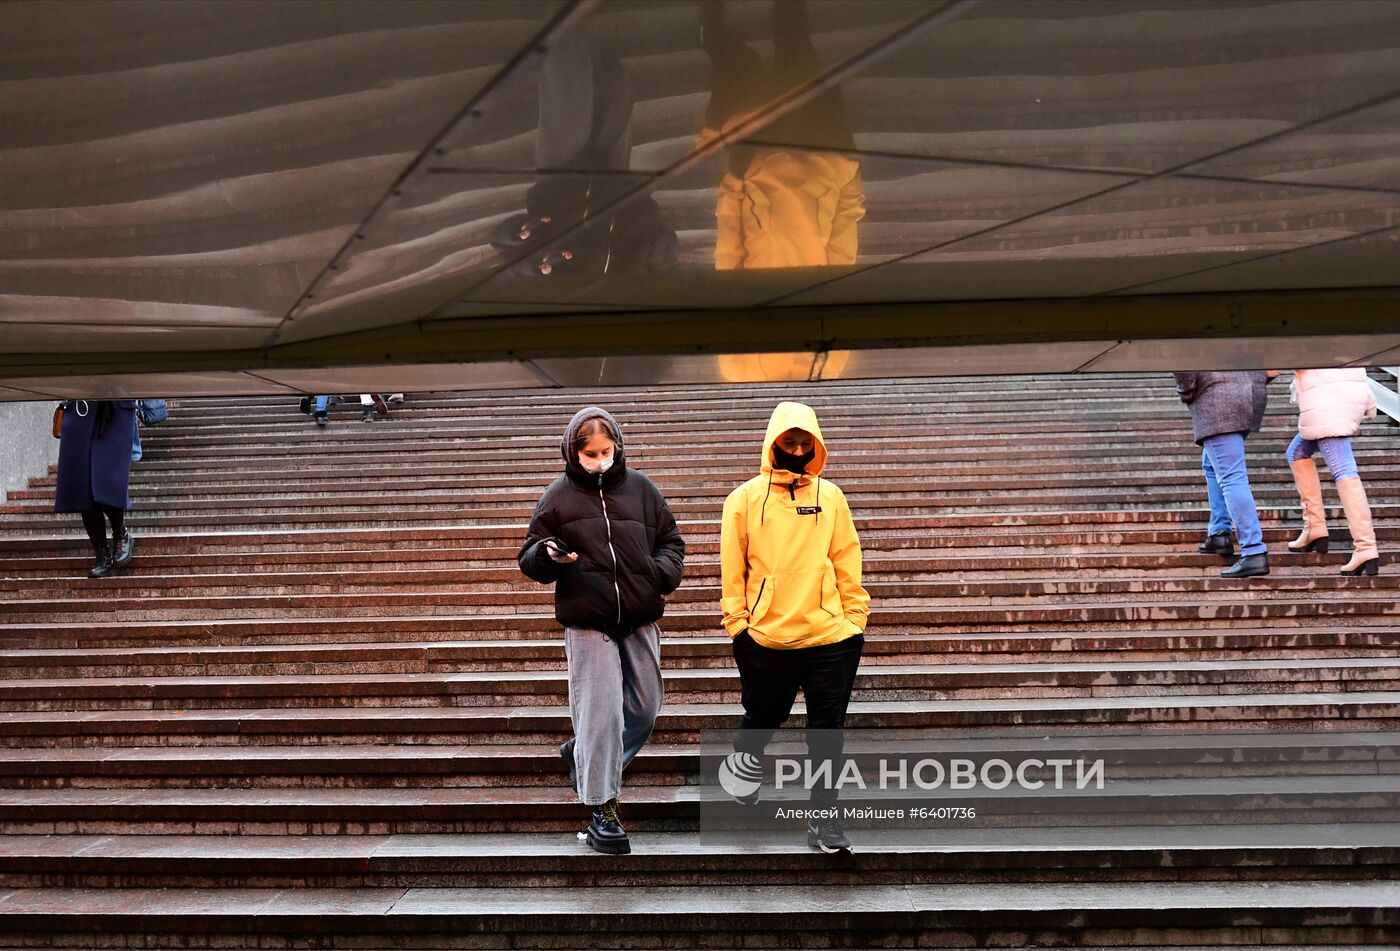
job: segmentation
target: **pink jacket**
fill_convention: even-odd
[[[1303,438],[1310,440],[1332,437],[1349,437],[1359,434],[1361,418],[1374,415],[1376,406],[1365,370],[1361,368],[1297,369],[1292,387],[1294,398],[1299,407],[1299,431]]]

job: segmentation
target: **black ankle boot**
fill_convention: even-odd
[[[134,554],[134,538],[128,528],[124,527],[121,538],[114,543],[114,553],[111,564],[112,568],[124,568],[130,565]]]
[[[100,546],[95,548],[96,559],[87,576],[94,579],[107,577],[112,573],[113,564],[110,550],[105,542]]]
[[[1221,577],[1229,579],[1244,578],[1260,576],[1267,576],[1270,572],[1267,553],[1263,553],[1242,557],[1231,567],[1221,572]]]
[[[1198,547],[1198,551],[1205,554],[1214,554],[1230,558],[1234,553],[1234,547],[1229,532],[1207,535],[1205,540]]]
[[[615,797],[604,804],[593,807],[592,819],[585,833],[585,841],[593,850],[606,854],[630,854],[630,840],[620,822],[618,814],[618,802]]]

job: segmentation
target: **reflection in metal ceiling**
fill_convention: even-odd
[[[685,2],[134,0],[124,3],[40,2],[0,5],[0,398],[382,389],[758,379],[1400,362],[1400,4],[1387,0],[952,0],[740,0]]]

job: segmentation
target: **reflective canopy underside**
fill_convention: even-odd
[[[315,2],[33,2],[0,6],[0,399],[893,377],[946,374],[1400,363],[1400,4],[1385,0],[1138,2],[1134,0],[847,0],[687,2]],[[523,215],[552,217],[520,238]],[[865,211],[843,233],[840,215],[858,204]],[[824,260],[803,244],[814,228]]]

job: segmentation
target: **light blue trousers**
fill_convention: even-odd
[[[623,772],[651,736],[662,703],[663,687],[660,659],[660,629],[655,623],[638,628],[618,642],[595,630],[569,627],[565,631],[570,710],[575,735],[574,758],[580,798],[588,805],[597,806],[619,795]]]
[[[1248,479],[1245,458],[1245,433],[1229,433],[1210,437],[1205,440],[1202,461],[1211,512],[1208,534],[1214,535],[1229,532],[1233,524],[1243,556],[1266,553],[1256,505]]]
[[[1321,451],[1329,471],[1334,482],[1359,476],[1349,437],[1326,437],[1316,440],[1306,440],[1299,434],[1294,437],[1286,452],[1286,457],[1289,464],[1310,457]]]

